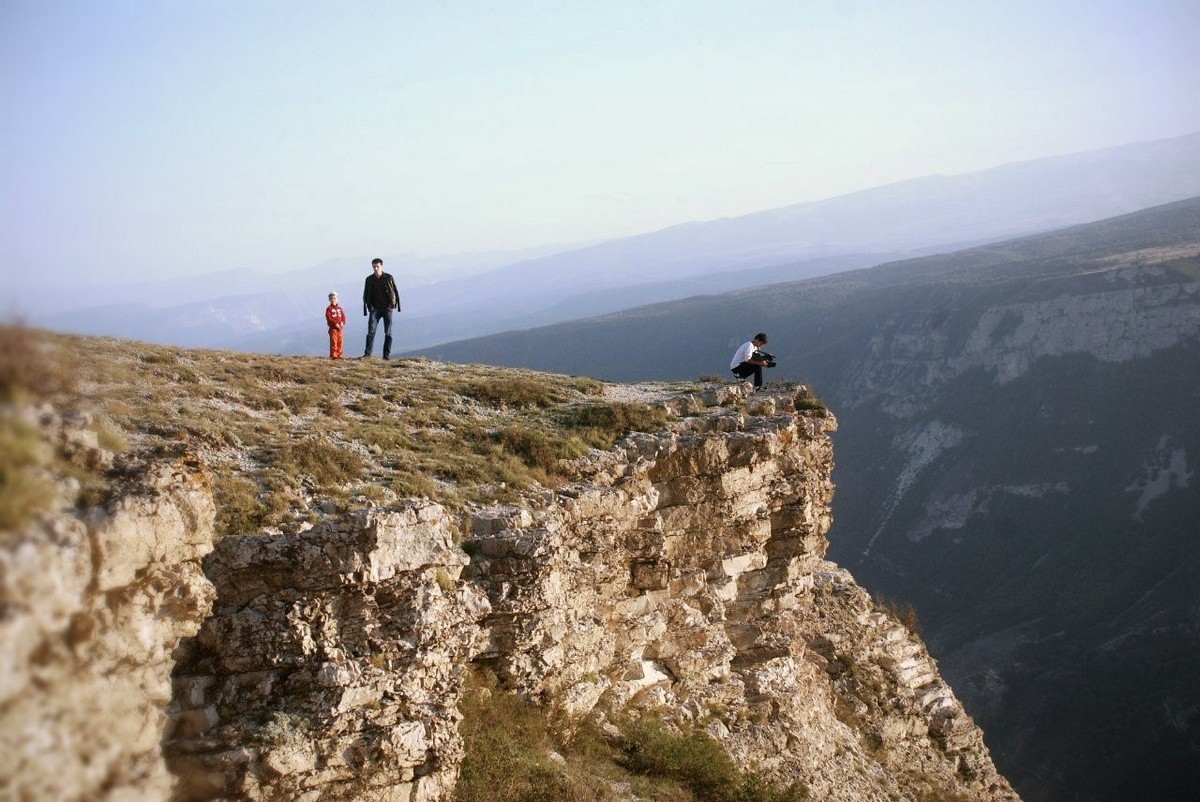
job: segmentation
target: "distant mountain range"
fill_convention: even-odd
[[[166,344],[235,348],[242,338],[293,327],[298,319],[308,319],[316,306],[320,321],[329,291],[338,291],[352,310],[361,294],[361,286],[375,255],[384,258],[387,269],[421,286],[449,279],[462,279],[513,263],[576,247],[559,245],[511,251],[427,257],[375,254],[327,260],[311,267],[280,274],[238,269],[199,275],[75,287],[71,293],[56,292],[43,283],[47,277],[19,276],[19,293],[27,298],[20,311],[27,321],[61,330],[121,336]],[[266,352],[285,350],[271,347],[279,339],[268,336]]]
[[[1098,219],[1200,194],[1200,135],[1005,165],[965,175],[925,177],[829,199],[720,220],[683,224],[659,231],[580,248],[457,257],[442,264],[389,257],[386,266],[397,277],[405,301],[397,340],[412,348],[609,312],[653,302],[832,274],[905,257],[928,254]],[[327,291],[337,288],[351,312],[348,343],[361,337],[364,326],[355,306],[370,257],[332,261],[301,271],[270,276],[241,271],[80,292],[88,307],[31,310],[29,321],[54,329],[122,336],[154,342],[278,353],[320,354],[326,343],[321,318]],[[428,280],[438,269],[445,280]]]
[[[917,605],[925,639],[985,733],[998,765],[1027,802],[1192,799],[1200,785],[1200,536],[1200,197],[1102,221],[961,251],[808,280],[670,302],[587,319],[423,349],[422,353],[441,360],[521,366],[618,380],[728,378],[728,359],[737,345],[763,329],[780,363],[767,377],[809,381],[839,417],[831,555],[874,592]]]

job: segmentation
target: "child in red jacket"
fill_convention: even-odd
[[[337,292],[331,292],[328,296],[330,303],[325,312],[325,316],[328,326],[330,353],[330,359],[343,359],[343,331],[347,319],[343,308],[339,306]]]

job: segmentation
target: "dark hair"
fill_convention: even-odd
[[[384,261],[380,258],[374,258],[371,263],[372,265],[373,266],[377,264],[382,265]]]
[[[754,336],[753,340],[759,341],[762,344],[766,344],[768,341],[767,335],[763,332],[759,332]]]

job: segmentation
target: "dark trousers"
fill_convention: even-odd
[[[372,353],[376,330],[378,323],[382,319],[384,324],[383,359],[389,359],[393,340],[391,331],[392,327],[393,309],[371,309],[369,315],[364,356],[370,357]]]
[[[762,366],[747,362],[743,362],[731,370],[735,376],[743,380],[753,375],[754,379],[753,383],[755,387],[762,387]]]

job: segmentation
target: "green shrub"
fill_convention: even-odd
[[[492,435],[492,440],[503,449],[517,456],[527,467],[546,476],[556,475],[559,471],[559,459],[573,459],[587,452],[587,446],[577,438],[569,438],[555,437],[547,432],[547,428],[536,428],[526,425],[512,425],[503,427]]]
[[[557,465],[559,450],[553,442],[541,430],[519,426],[508,426],[502,428],[493,434],[492,438],[501,448],[514,454],[527,466],[548,474],[553,472]]]
[[[815,396],[808,396],[795,399],[795,406],[798,411],[826,411],[827,407],[821,399]]]
[[[619,788],[636,788],[638,798],[675,802],[801,802],[810,796],[802,781],[786,788],[753,772],[740,771],[720,744],[697,727],[676,733],[654,715],[623,724],[624,737],[618,749],[590,721],[572,722],[499,689],[493,677],[474,673],[462,704],[465,755],[456,792],[456,802],[515,802],[529,800],[616,800],[630,797]],[[557,765],[548,758],[551,749],[566,757],[566,765]]]

